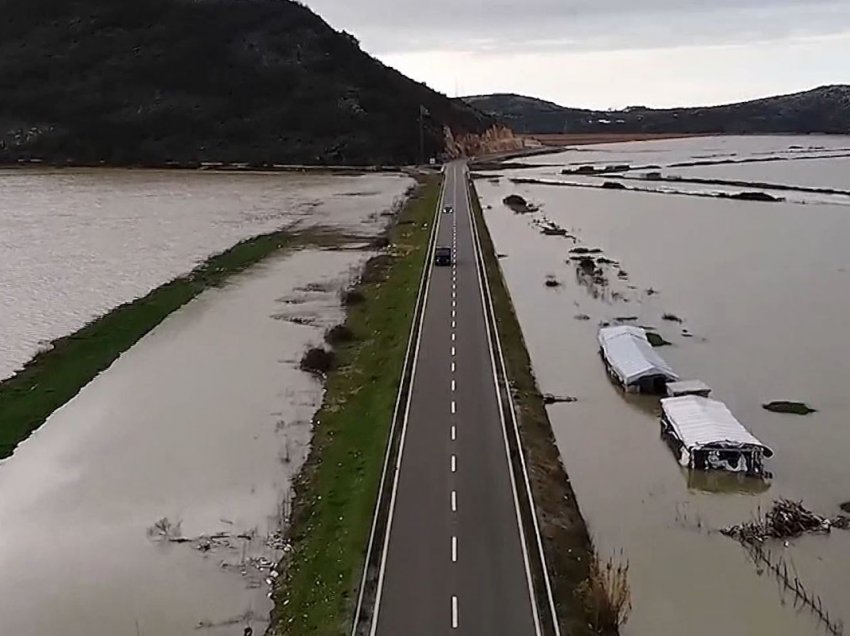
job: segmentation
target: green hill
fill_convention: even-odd
[[[365,164],[414,161],[419,155],[419,106],[427,108],[425,144],[429,156],[442,149],[444,124],[459,132],[480,132],[493,122],[477,110],[416,83],[364,53],[353,36],[334,30],[307,8],[289,0],[0,0],[0,162],[38,158],[53,162],[120,164],[211,161],[266,163]]]
[[[637,106],[618,111],[601,111],[565,107],[538,99],[512,94],[479,95],[463,98],[471,105],[490,114],[520,133],[554,134],[573,133],[850,133],[850,85],[834,85],[820,87],[809,91],[720,106],[684,108],[654,109]]]

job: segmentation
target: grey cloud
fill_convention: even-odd
[[[850,30],[850,0],[495,0],[307,0],[308,5],[337,28],[353,32],[371,53],[382,54],[441,49],[520,51],[525,50],[593,51],[638,48],[663,48],[687,45],[735,44],[797,36],[816,36],[836,34]]]

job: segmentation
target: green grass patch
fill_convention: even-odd
[[[560,457],[542,395],[538,388],[520,324],[517,318],[477,196],[473,190],[472,197],[493,304],[507,371],[518,410],[521,440],[527,464],[555,602],[562,633],[577,636],[596,634],[614,635],[617,631],[591,625],[595,608],[586,596],[578,592],[591,575],[590,563],[594,555],[591,539]],[[538,593],[542,588],[537,581]]]
[[[350,628],[356,592],[360,580],[395,402],[434,213],[440,194],[440,177],[423,180],[400,214],[397,224],[389,231],[390,251],[370,261],[356,290],[358,303],[348,303],[345,326],[352,337],[336,343],[337,362],[327,379],[327,391],[323,405],[314,419],[314,430],[310,455],[294,486],[295,492],[288,536],[292,548],[281,565],[282,577],[274,593],[275,607],[270,633],[297,636],[345,634]]]
[[[210,287],[220,286],[231,276],[246,269],[270,255],[295,242],[297,236],[284,231],[278,231],[246,240],[219,254],[212,256],[188,274],[156,288],[144,297],[121,305],[72,334],[54,341],[50,349],[39,353],[14,376],[0,383],[0,459],[10,456],[17,445],[43,424],[54,411],[69,401],[88,383],[170,314]]]

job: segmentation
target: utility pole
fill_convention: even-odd
[[[419,149],[420,165],[425,165],[424,148],[424,116],[427,112],[427,110],[424,106],[420,105],[419,110]]]

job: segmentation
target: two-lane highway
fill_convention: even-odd
[[[453,247],[452,267],[431,266],[412,383],[403,425],[397,472],[394,479],[371,632],[372,636],[430,636],[466,634],[472,636],[538,636],[540,630],[509,456],[502,409],[497,388],[494,358],[486,318],[483,291],[467,190],[465,163],[446,165],[443,203],[454,208],[451,214],[440,213],[436,245]]]

